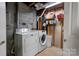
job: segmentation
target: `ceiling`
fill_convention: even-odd
[[[40,15],[42,13],[46,6],[50,5],[51,4],[56,3],[54,2],[22,2],[25,4],[30,7],[32,7],[36,9],[38,15]],[[59,8],[63,8],[64,10],[64,3],[60,3],[62,4],[59,4],[55,6],[51,7],[46,10],[46,12],[48,12],[52,10],[55,10]]]
[[[33,7],[37,10],[43,9],[48,5],[54,2],[24,2],[27,6],[32,7]]]

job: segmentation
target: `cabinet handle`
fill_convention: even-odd
[[[5,43],[5,41],[1,41],[0,44],[1,45]]]

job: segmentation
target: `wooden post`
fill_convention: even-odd
[[[62,27],[63,29],[63,24],[61,24],[61,37],[60,44],[60,48],[63,48],[63,34]]]
[[[52,46],[56,47],[55,36],[55,26],[53,26],[53,41],[54,45]]]
[[[42,30],[42,20],[43,19],[39,18],[38,23],[38,30]]]
[[[56,46],[55,37],[55,26],[51,25],[49,25],[48,28],[48,35],[52,35],[53,39],[52,37],[53,42],[53,46],[57,47]]]

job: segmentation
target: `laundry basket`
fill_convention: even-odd
[[[52,35],[47,35],[47,47],[52,47],[53,42]]]

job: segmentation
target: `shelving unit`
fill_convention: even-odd
[[[53,42],[53,46],[55,46],[55,24],[50,24],[50,21],[53,21],[55,19],[46,19],[46,21],[48,21],[47,31],[48,35],[52,35],[53,39],[52,38]]]

